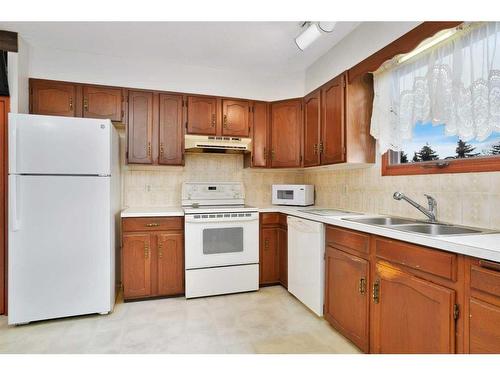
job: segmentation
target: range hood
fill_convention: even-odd
[[[251,150],[251,138],[245,138],[221,136],[212,136],[190,135],[185,135],[185,150],[188,152],[203,152],[226,153],[232,153],[239,152],[237,153],[250,152]]]

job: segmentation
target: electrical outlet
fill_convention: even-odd
[[[145,191],[147,192],[151,192],[152,188],[151,185],[147,184],[145,186]]]

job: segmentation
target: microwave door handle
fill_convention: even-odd
[[[21,177],[17,175],[9,175],[9,210],[10,216],[9,220],[11,224],[11,230],[14,232],[19,231],[21,224],[19,216],[20,194],[19,190],[20,186],[18,179]]]

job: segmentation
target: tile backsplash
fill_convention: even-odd
[[[395,191],[401,191],[422,205],[428,205],[423,193],[432,195],[438,201],[438,220],[451,223],[496,229],[500,229],[500,172],[404,176],[381,176],[380,157],[375,164],[365,168],[353,169],[309,169],[304,172],[304,182],[308,184],[314,184],[316,189],[316,204],[318,205],[363,212],[425,219],[424,215],[405,202],[393,200],[392,196]]]
[[[266,206],[271,204],[271,184],[276,183],[301,183],[303,179],[303,172],[295,170],[266,170],[243,168],[243,154],[185,154],[185,167],[148,166],[140,165],[125,165],[125,140],[123,132],[120,132],[121,138],[122,160],[122,207],[180,206],[181,198],[181,187],[183,182],[188,181],[200,182],[204,181],[217,182],[240,182],[244,184],[247,205]]]
[[[175,206],[180,205],[182,181],[203,181],[242,182],[245,188],[246,202],[251,205],[266,206],[271,205],[271,185],[283,183],[301,183],[314,184],[316,191],[316,205],[369,213],[393,215],[425,219],[421,213],[405,202],[393,200],[392,195],[395,191],[401,191],[423,205],[427,204],[424,193],[434,196],[438,203],[438,219],[445,222],[496,229],[500,229],[500,172],[406,176],[381,176],[380,157],[374,165],[353,169],[340,168],[333,166],[301,170],[276,170],[243,168],[243,154],[186,154],[185,167],[125,165],[125,138],[121,130],[122,150],[122,207]]]

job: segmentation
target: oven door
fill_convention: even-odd
[[[186,269],[193,269],[222,266],[234,265],[255,264],[259,262],[259,229],[258,212],[246,213],[189,214],[185,215],[185,263]]]

